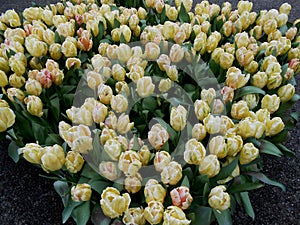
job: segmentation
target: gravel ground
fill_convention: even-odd
[[[61,214],[63,207],[60,199],[53,189],[52,181],[39,177],[39,174],[44,172],[22,160],[16,165],[7,155],[7,142],[1,142],[0,147],[0,174],[0,224],[5,225],[61,225]],[[287,188],[287,192],[282,192],[279,188],[268,186],[252,192],[250,194],[256,216],[255,221],[252,221],[240,208],[234,218],[234,225],[246,224],[251,225],[300,225],[300,218],[299,214],[300,204],[300,159],[300,152],[299,148],[300,140],[300,124],[298,123],[296,128],[291,132],[291,138],[287,141],[286,145],[297,154],[296,159],[286,157],[278,158],[269,156],[264,158],[264,171],[266,175],[284,184]],[[292,13],[290,20],[294,20],[298,17],[297,12],[300,8],[300,0],[275,0],[271,1],[263,0],[258,1],[254,1],[254,10],[277,8],[284,2],[288,2],[293,6]],[[12,0],[8,1],[0,0],[0,12],[13,8],[17,10],[21,10],[30,5],[30,2],[23,0]],[[57,1],[53,0],[36,0],[37,3],[44,4]],[[298,76],[297,94],[300,94],[300,80]],[[210,0],[211,3],[216,3],[220,4],[225,1],[217,0]],[[295,111],[300,109],[300,102],[298,102],[293,109]],[[72,225],[75,223],[70,220],[65,224]],[[236,5],[237,1],[229,1]]]

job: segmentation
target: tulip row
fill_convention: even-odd
[[[86,224],[92,212],[105,221],[121,221],[126,224],[197,224],[205,213],[207,224],[214,220],[231,222],[230,215],[234,210],[231,204],[236,202],[236,198],[242,199],[249,215],[254,217],[247,191],[261,187],[259,180],[282,187],[268,178],[260,179],[261,152],[281,156],[281,151],[292,153],[279,143],[286,139],[288,131],[296,122],[296,114],[285,116],[286,110],[300,97],[295,94],[295,75],[300,72],[299,21],[290,24],[287,19],[292,7],[286,3],[277,10],[263,10],[258,14],[252,11],[252,2],[240,1],[236,10],[227,2],[220,6],[204,1],[197,3],[192,13],[193,0],[176,0],[174,6],[159,0],[138,1],[114,4],[111,0],[101,0],[101,4],[94,0],[75,0],[42,7],[32,7],[24,10],[21,17],[13,10],[7,11],[0,16],[1,37],[4,41],[0,47],[0,84],[2,91],[0,102],[0,137],[8,136],[12,142],[9,147],[9,153],[16,162],[21,156],[30,163],[38,165],[47,173],[52,173],[58,177],[54,186],[62,198],[66,209],[62,214],[65,221],[72,215],[77,224]]]

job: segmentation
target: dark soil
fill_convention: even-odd
[[[40,169],[36,168],[24,160],[20,160],[19,164],[15,164],[7,155],[7,142],[2,142],[0,146],[1,151],[0,158],[0,225],[61,225],[61,214],[63,207],[60,198],[54,191],[52,181],[38,176],[45,173]],[[299,148],[300,140],[300,124],[298,123],[296,128],[291,132],[291,137],[285,145],[296,153],[297,158],[290,158],[286,157],[278,158],[269,156],[264,156],[264,173],[268,176],[282,183],[286,186],[287,191],[283,192],[278,187],[266,186],[258,190],[251,192],[250,196],[256,216],[255,221],[248,217],[242,209],[238,209],[237,213],[234,217],[234,224],[238,225],[242,224],[255,225],[300,225],[300,218],[299,214],[300,206],[300,152]],[[13,8],[17,10],[21,10],[30,5],[30,1],[20,0],[12,0],[8,1],[0,0],[0,12]],[[285,1],[279,0],[268,1],[266,0],[254,1],[254,10],[264,9],[277,8]],[[292,14],[289,19],[292,21],[299,17],[298,12],[300,8],[300,0],[285,0],[293,5]],[[57,1],[53,0],[37,1],[37,3],[44,4]],[[295,111],[300,109],[300,101],[292,108]],[[300,94],[300,80],[298,76],[297,94]],[[225,1],[210,0],[210,2],[219,4]],[[75,223],[71,219],[65,224],[72,225]],[[236,5],[237,1],[230,1]]]

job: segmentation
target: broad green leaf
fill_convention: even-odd
[[[15,163],[17,163],[19,161],[20,157],[18,153],[19,146],[14,142],[13,141],[9,144],[8,149],[8,155],[12,158]]]
[[[205,183],[203,190],[203,200],[202,201],[203,205],[206,205],[208,201],[208,196],[210,192],[211,188],[210,189],[209,183]]]
[[[231,175],[233,171],[236,167],[237,166],[239,157],[237,155],[234,160],[229,164],[226,166],[224,166],[216,177],[210,179],[211,181],[211,183],[215,183],[219,180],[225,179],[226,178]]]
[[[62,201],[64,205],[65,206],[68,200],[68,197],[70,193],[70,189],[68,184],[66,183],[68,182],[59,181],[55,181],[54,184],[54,188],[59,195],[62,199]]]
[[[185,8],[183,3],[181,3],[180,10],[178,16],[181,23],[188,23],[190,22],[190,18]]]
[[[120,38],[120,43],[125,43],[126,44],[127,43],[125,38],[123,34],[124,33],[121,33]]]
[[[240,98],[245,95],[252,94],[260,94],[264,95],[267,93],[261,89],[257,87],[253,86],[246,86],[236,90],[234,97],[235,100]]]
[[[60,120],[59,119],[60,113],[60,105],[59,98],[57,97],[53,99],[50,102],[51,109],[52,113],[53,114],[56,121]]]
[[[272,143],[266,140],[261,140],[261,144],[262,144],[260,148],[260,152],[263,153],[272,155],[280,157],[282,156],[282,152]]]
[[[243,203],[244,208],[247,214],[254,220],[255,216],[255,215],[251,202],[249,197],[248,192],[241,192],[240,195],[241,199]]]
[[[200,206],[195,210],[194,215],[195,218],[196,219],[192,220],[191,225],[209,225],[211,224],[212,210],[210,207]]]
[[[263,187],[264,185],[260,183],[254,183],[246,182],[248,183],[236,184],[236,183],[231,185],[228,189],[228,192],[231,193],[243,192],[257,189]]]
[[[45,144],[45,143],[48,133],[47,129],[45,127],[38,123],[36,123],[32,121],[32,128],[35,139],[41,144]]]
[[[212,58],[209,62],[209,67],[213,73],[215,75],[219,75],[220,67],[220,65],[216,63]]]
[[[181,186],[185,186],[189,188],[190,188],[190,185],[189,180],[187,176],[184,176],[184,178],[181,184]]]
[[[277,146],[281,151],[284,155],[286,155],[290,157],[294,157],[295,158],[296,157],[295,153],[286,147],[282,144],[277,144]]]
[[[100,175],[89,165],[91,164],[86,163],[85,164],[82,170],[81,175],[82,176],[92,179],[95,179],[96,180],[100,178]]]
[[[52,133],[47,135],[49,136],[47,137],[45,142],[47,146],[48,145],[52,145],[57,144],[62,145],[63,143],[63,141],[61,137],[57,134]]]
[[[90,201],[87,201],[77,207],[73,210],[72,216],[77,224],[78,225],[86,225],[90,217]]]
[[[286,191],[286,189],[284,185],[279,182],[272,180],[262,173],[251,172],[247,172],[246,174],[251,176],[267,184],[279,187],[280,188],[284,191]]]
[[[143,109],[148,110],[153,113],[158,107],[158,104],[156,98],[151,96],[152,97],[147,97],[142,100],[142,107]]]
[[[81,202],[76,202],[72,201],[71,197],[70,196],[67,204],[64,209],[62,213],[62,218],[63,224],[69,219],[73,211],[73,209],[83,203]]]
[[[90,180],[88,183],[91,185],[92,189],[96,191],[97,193],[102,194],[103,190],[107,187],[111,185],[111,184],[112,183],[101,180],[97,179],[99,180]]]
[[[228,209],[226,210],[221,211],[213,209],[214,216],[215,216],[218,222],[218,224],[223,225],[232,225],[232,220],[230,212]]]

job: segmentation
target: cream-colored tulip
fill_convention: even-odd
[[[228,209],[230,206],[230,195],[226,192],[226,188],[224,185],[221,185],[217,186],[212,189],[211,190],[208,197],[208,202],[211,207],[217,210],[223,211],[224,210]]]
[[[206,175],[210,178],[215,176],[219,173],[220,169],[220,163],[216,155],[211,154],[206,156],[200,161],[199,168],[199,173],[202,174]]]
[[[100,202],[101,208],[104,214],[110,218],[115,218],[120,216],[125,212],[128,210],[131,199],[129,194],[125,193],[121,195],[119,191],[116,188],[112,187],[107,187],[102,193]]]
[[[185,145],[184,158],[185,162],[186,162],[189,164],[199,165],[201,160],[205,157],[206,153],[206,150],[202,143],[193,138],[194,139],[190,139]]]

